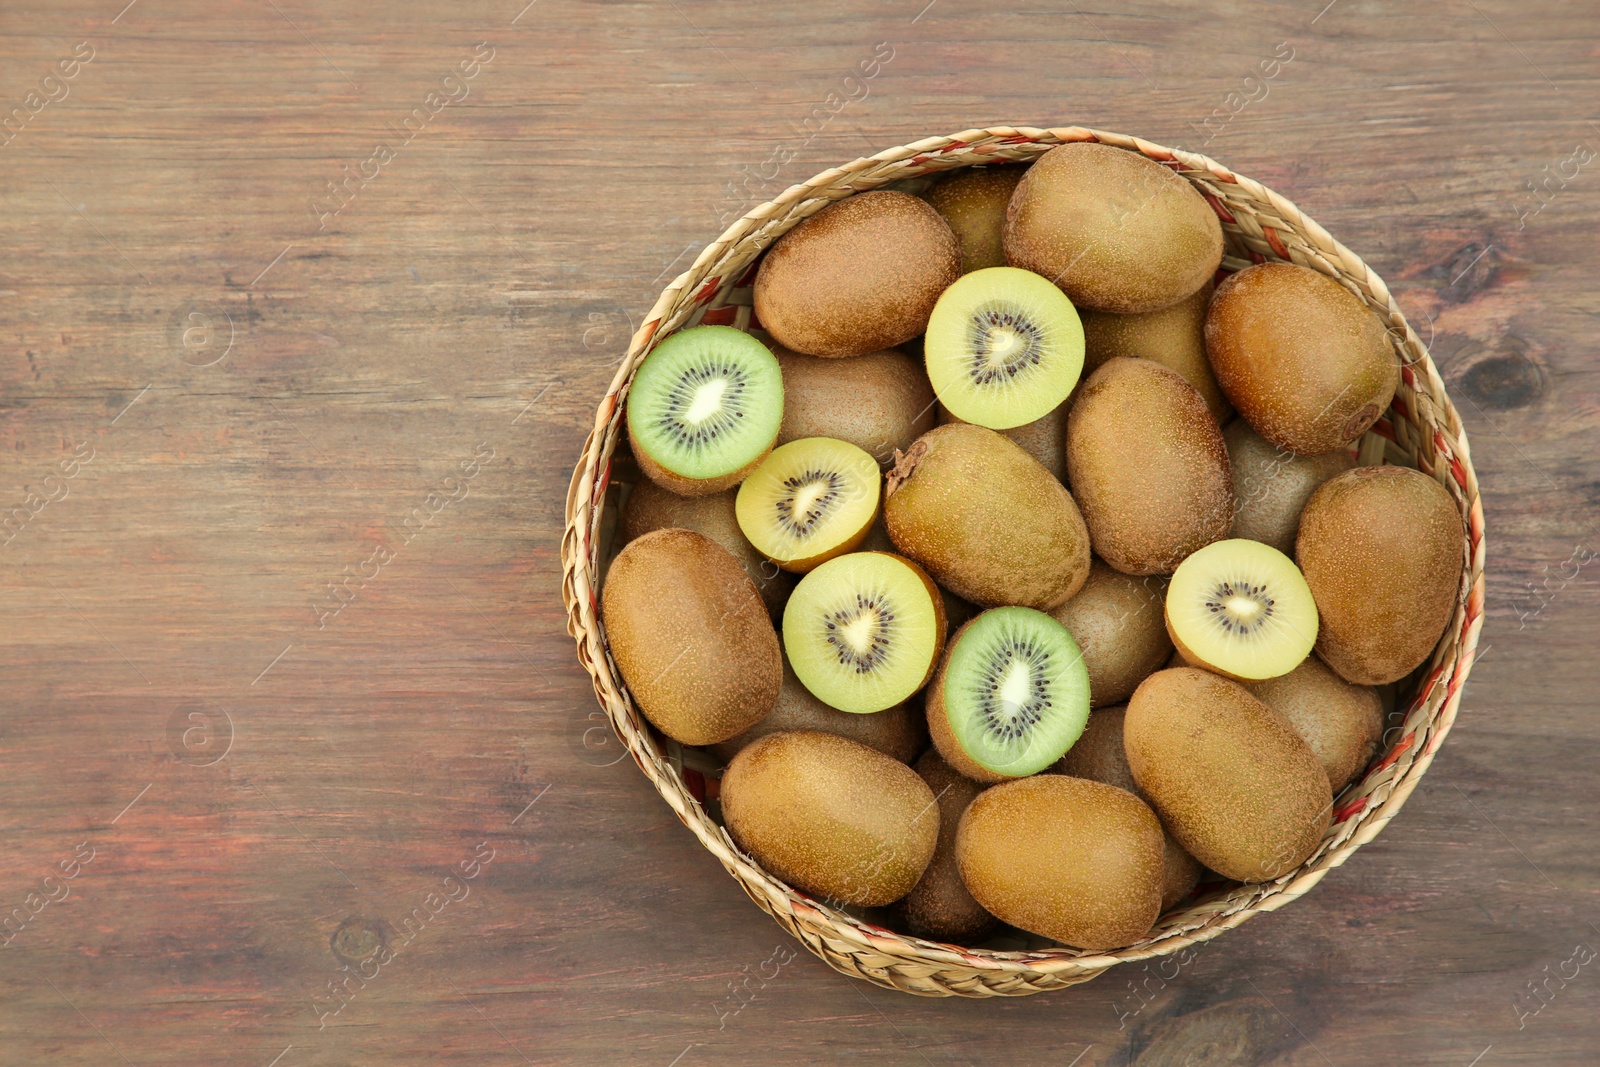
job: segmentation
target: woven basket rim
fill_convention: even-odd
[[[568,629],[616,735],[671,808],[762,909],[835,969],[892,988],[924,995],[1023,995],[1088,980],[1112,965],[1180,951],[1297,898],[1379,833],[1407,801],[1453,724],[1481,632],[1484,590],[1484,524],[1476,477],[1462,424],[1428,352],[1378,275],[1285,197],[1203,155],[1093,128],[996,126],[922,138],[821,172],[748,211],[712,242],[662,292],[634,336],[603,399],[569,487],[561,560]],[[1383,755],[1335,801],[1334,823],[1320,846],[1299,869],[1270,882],[1241,886],[1165,914],[1144,941],[1112,952],[1086,952],[1064,947],[1025,952],[972,949],[926,941],[867,924],[787,886],[745,855],[707,814],[686,783],[681,768],[650,734],[606,649],[597,604],[600,518],[627,387],[640,360],[659,341],[742,283],[758,254],[799,221],[837,199],[904,179],[987,162],[1034,158],[1058,144],[1094,141],[1139,152],[1189,179],[1215,208],[1234,247],[1247,253],[1223,260],[1232,269],[1273,259],[1301,263],[1341,281],[1386,322],[1402,361],[1402,386],[1383,421],[1393,434],[1371,433],[1363,441],[1361,457],[1399,455],[1442,482],[1463,513],[1465,565],[1453,618],[1428,663],[1395,741],[1384,738]]]

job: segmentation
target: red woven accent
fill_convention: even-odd
[[[642,340],[644,345],[648,345],[659,328],[660,324],[660,319],[652,319],[644,324],[642,328]]]
[[[1267,258],[1262,254],[1251,249],[1248,254],[1253,264],[1261,264],[1267,262]]]
[[[682,776],[685,786],[696,800],[703,804],[707,798],[706,780],[701,772],[692,768],[683,768]]]
[[[1290,259],[1289,251],[1280,238],[1276,229],[1268,226],[1263,226],[1263,234],[1273,251],[1282,259],[1286,261]]]
[[[1353,802],[1337,809],[1333,812],[1332,823],[1341,823],[1366,808],[1368,801],[1368,797],[1360,797]]]
[[[1412,418],[1412,414],[1411,410],[1402,397],[1397,394],[1392,400],[1391,405],[1402,417],[1408,420]]]
[[[721,281],[721,277],[714,277],[706,281],[695,295],[693,299],[695,303],[700,304],[706,303],[714,297],[718,286]]]
[[[730,325],[736,321],[737,313],[737,306],[726,306],[721,308],[709,309],[702,317],[702,325]]]
[[[1380,418],[1370,427],[1371,431],[1390,441],[1396,441],[1395,432],[1392,425],[1387,418]]]
[[[761,260],[759,257],[749,265],[741,276],[734,283],[734,288],[749,288],[754,284],[754,280],[760,268]]]
[[[1203,193],[1204,198],[1211,206],[1222,222],[1229,224],[1237,224],[1236,218],[1220,199],[1209,193]]]
[[[1383,759],[1371,767],[1368,774],[1383,770],[1391,765],[1406,751],[1415,743],[1415,731],[1405,735]]]

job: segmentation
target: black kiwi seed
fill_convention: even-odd
[[[737,419],[742,419],[741,399],[747,385],[747,376],[744,370],[733,362],[718,361],[689,369],[678,379],[668,395],[665,409],[658,418],[658,426],[663,432],[673,434],[687,447],[698,449],[712,442]],[[698,388],[708,382],[723,378],[727,383],[719,410],[703,423],[691,428],[685,420],[685,415],[692,405]]]
[[[828,642],[834,649],[842,666],[851,667],[859,674],[869,673],[881,663],[890,644],[889,630],[896,616],[881,593],[870,596],[857,593],[855,604],[827,613],[823,618]],[[874,620],[866,653],[859,653],[836,636],[838,630],[845,628],[863,617],[870,615]]]
[[[790,493],[777,501],[775,507],[779,524],[786,533],[797,538],[804,538],[832,512],[846,485],[844,478],[836,471],[813,468],[785,479],[782,484]],[[800,490],[818,483],[825,483],[827,487],[803,513],[796,515],[794,508],[794,501]]]
[[[991,304],[977,310],[972,317],[971,349],[969,374],[975,385],[988,385],[1001,378],[1014,379],[1041,362],[1042,331],[1034,323],[1004,304]],[[1027,341],[1024,350],[1001,365],[993,365],[988,358],[991,334],[1000,329],[1009,329],[1021,335]]]
[[[1009,741],[1019,740],[1042,719],[1046,709],[1051,707],[1046,679],[1051,653],[1037,646],[1033,640],[1007,637],[996,649],[975,687],[980,704],[979,716],[987,729]],[[1006,713],[998,694],[1013,663],[1018,660],[1024,661],[1029,669],[1031,694],[1015,716]]]

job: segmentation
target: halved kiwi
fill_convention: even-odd
[[[784,610],[783,642],[795,675],[812,694],[833,708],[859,714],[881,711],[903,701],[922,687],[931,674],[943,644],[945,622],[943,602],[937,587],[922,569],[903,557],[881,552],[862,552],[839,556],[820,565],[801,580]]]
[[[1286,674],[1305,660],[1317,639],[1318,610],[1303,574],[1287,556],[1270,546],[1254,541],[1236,538],[1207,544],[1184,560],[1173,575],[1167,591],[1165,613],[1169,633],[1175,645],[1187,660],[1238,680],[1260,680]]]
[[[941,755],[954,769],[978,782],[997,782],[1038,773],[1059,759],[1081,735],[1089,715],[1089,682],[1081,651],[1067,628],[1048,615],[1031,608],[1005,607],[986,610],[961,628],[951,640],[926,696],[930,733]]]
[[[855,445],[834,438],[816,437],[791,442],[775,449],[739,487],[735,510],[741,530],[756,549],[782,569],[804,574],[829,559],[854,549],[866,536],[877,515],[880,496],[880,471],[874,457]]]
[[[760,341],[730,326],[698,326],[675,333],[656,346],[636,370],[626,402],[629,436],[640,467],[655,482],[681,495],[696,496],[720,491],[740,482],[773,446],[783,415],[783,382],[777,359]]]
[[[942,405],[960,420],[995,429],[1006,429],[1038,420],[1062,403],[1076,384],[1084,362],[1084,331],[1077,312],[1058,288],[1040,275],[1012,267],[991,267],[967,274],[943,291],[932,311],[923,345],[929,378]]]

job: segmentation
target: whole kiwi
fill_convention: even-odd
[[[1201,288],[1212,277],[1221,260],[1223,246],[1220,219],[1191,184],[1166,167],[1138,153],[1101,144],[1080,142],[1056,146],[1035,161],[1019,184],[1008,206],[1003,242],[1008,263],[1052,279],[1078,307],[1126,314],[1147,312],[1170,306]]]
[[[1218,287],[1208,309],[1205,326],[1206,349],[1217,382],[1235,408],[1265,440],[1299,455],[1321,455],[1349,444],[1364,434],[1389,406],[1400,380],[1399,359],[1382,323],[1359,298],[1336,281],[1312,269],[1289,263],[1262,263],[1228,276]]]
[[[1124,722],[1124,746],[1134,778],[1179,843],[1201,863],[1224,876],[1246,882],[1269,881],[1297,868],[1317,846],[1331,822],[1332,797],[1327,776],[1310,747],[1281,716],[1237,682],[1192,667],[1160,670],[1141,683],[1128,704]]]
[[[849,359],[824,359],[779,348],[775,350],[782,373],[784,389],[784,415],[777,439],[778,446],[802,438],[827,437],[853,443],[876,458],[882,470],[892,466],[894,454],[934,426],[936,402],[932,387],[919,362],[897,350],[884,350]]]
[[[771,615],[781,617],[782,610],[797,581],[797,576],[782,570],[762,556],[746,539],[737,522],[735,511],[736,488],[701,497],[684,497],[647,479],[639,479],[631,489],[620,519],[620,530],[624,540],[630,541],[655,530],[671,528],[689,529],[706,536],[733,554],[757,588]]]
[[[1123,574],[1097,559],[1091,561],[1090,574],[1079,592],[1049,613],[1066,627],[1080,646],[1089,676],[1092,707],[1103,707],[1124,702],[1141,681],[1164,665],[1174,649],[1163,620],[1166,579],[1151,576],[1137,577]]]
[[[1080,589],[1089,571],[1089,535],[1071,493],[1020,446],[991,429],[957,422],[923,434],[897,461],[887,480],[884,521],[891,540],[903,554],[923,565],[941,586],[982,607],[1017,605],[1046,610],[1066,600]]]
[[[1380,685],[1399,680],[1427,660],[1455,612],[1464,565],[1464,533],[1461,515],[1451,495],[1437,480],[1408,467],[1359,467],[1330,479],[1314,492],[1303,511],[1295,551],[1321,619],[1316,648],[1327,664],[1348,681],[1363,685]]]
[[[1115,569],[1131,574],[1170,574],[1184,558],[1205,545],[1227,537],[1232,524],[1234,500],[1227,453],[1222,434],[1199,393],[1180,374],[1149,360],[1117,357],[1104,364],[1080,386],[1068,418],[1067,451],[1069,479],[1098,554]]]
[[[1125,712],[1125,706],[1099,710],[1092,714],[1081,737],[1053,768],[1058,773],[1105,783],[1141,796],[1128,763],[1123,741]],[[1163,912],[1187,897],[1198,883],[1202,870],[1201,865],[1164,829],[1164,873],[1161,905]]]
[[[1231,537],[1260,541],[1292,556],[1301,514],[1313,491],[1324,482],[1356,465],[1354,456],[1344,448],[1315,456],[1300,456],[1267,442],[1242,419],[1235,420],[1222,431],[1229,455],[1236,505]]]
[[[970,803],[958,826],[955,851],[962,880],[980,905],[1006,923],[1079,948],[1095,950],[1124,946],[1146,935],[1160,913],[1163,870],[1162,826],[1148,806],[1132,793],[1098,782],[1056,774],[1042,774],[992,786]]]
[[[1065,483],[1067,479],[1065,447],[1066,420],[1072,399],[1070,398],[1037,420],[1014,427],[997,431],[1020,446],[1060,481]],[[938,420],[940,425],[964,422],[940,406]]]
[[[1199,290],[1169,307],[1146,313],[1129,315],[1089,311],[1082,316],[1086,348],[1083,372],[1086,376],[1112,358],[1122,357],[1151,359],[1179,373],[1199,392],[1219,424],[1228,420],[1233,410],[1217,384],[1207,358],[1204,333],[1206,310],[1215,287],[1209,280]]]
[[[782,677],[782,659],[776,632],[755,587],[734,555],[705,536],[686,529],[664,529],[645,534],[624,546],[607,573],[601,596],[601,617],[610,651],[642,714],[667,736],[687,745],[708,745],[731,738],[768,714],[777,703]]]
[[[938,842],[933,858],[922,877],[900,905],[902,917],[912,935],[934,940],[969,945],[984,938],[999,922],[974,899],[961,879],[955,855],[955,839],[961,815],[983,788],[955,771],[931,748],[914,765],[915,770],[931,788],[938,801],[940,818]]]
[[[961,270],[963,274],[979,269],[1006,265],[1003,243],[1003,231],[1007,207],[1018,183],[1027,169],[1026,165],[1008,165],[966,168],[946,176],[931,187],[923,196],[945,219],[956,236],[961,251]]]
[[[915,706],[915,699],[875,713],[857,714],[840,711],[829,706],[810,693],[799,681],[785,658],[782,684],[776,707],[766,717],[733,738],[712,746],[710,751],[722,761],[729,761],[742,749],[760,738],[783,731],[810,730],[838,735],[860,742],[903,763],[911,763],[928,745],[926,718]]]
[[[1327,774],[1332,792],[1336,794],[1374,757],[1383,729],[1383,704],[1375,687],[1349,684],[1313,655],[1290,673],[1271,679],[1245,683],[1246,687],[1286,719],[1311,748]]]
[[[762,737],[738,753],[722,776],[720,798],[728,832],[736,843],[773,874],[803,891],[846,904],[881,906],[902,898],[917,884],[935,853],[941,815],[932,790],[911,768],[865,745],[833,734],[793,730]]]
[[[897,346],[924,332],[937,297],[960,275],[957,240],[942,216],[926,202],[905,193],[881,190],[857,194],[823,208],[782,236],[766,254],[757,273],[753,293],[754,311],[760,322],[778,343],[799,353],[832,358],[855,356]]]

